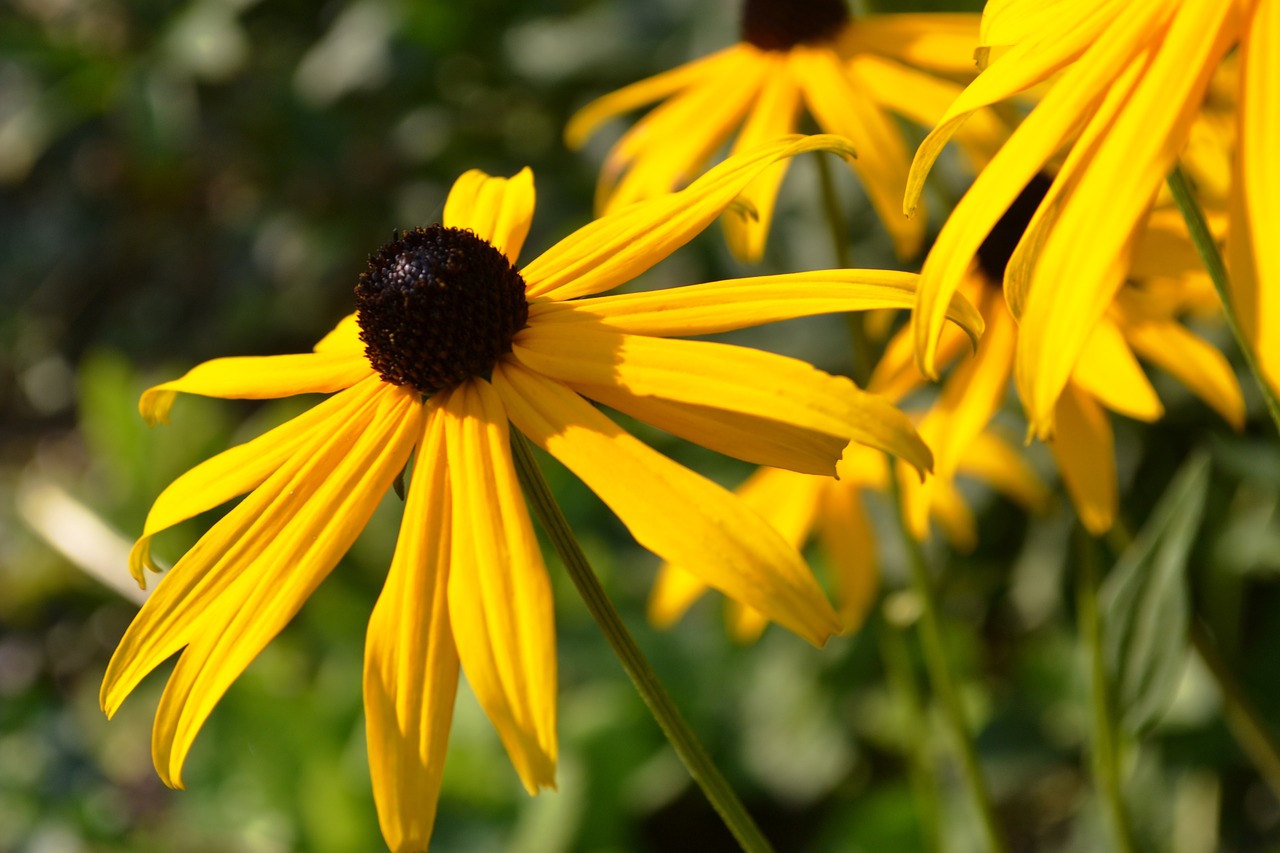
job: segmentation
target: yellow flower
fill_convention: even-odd
[[[670,191],[693,178],[720,146],[738,130],[731,152],[738,153],[796,130],[803,107],[824,131],[849,137],[858,153],[852,164],[861,176],[871,203],[889,231],[902,258],[919,253],[926,223],[903,217],[898,207],[911,156],[896,115],[927,127],[936,123],[962,88],[949,78],[967,78],[973,75],[979,17],[965,14],[885,15],[851,19],[842,0],[811,0],[802,4],[773,0],[745,0],[740,43],[617,91],[588,104],[571,119],[565,133],[567,145],[578,149],[604,121],[653,102],[663,101],[625,133],[607,156],[597,192],[598,209],[611,212],[633,201]],[[783,161],[766,171],[743,194],[744,207],[724,220],[729,246],[738,258],[757,261],[762,254],[778,188],[788,165]],[[981,166],[1008,133],[995,114],[980,110],[963,128],[958,139],[976,166]]]
[[[1060,427],[1049,444],[1084,526],[1096,535],[1108,530],[1115,519],[1117,495],[1113,434],[1105,409],[1143,421],[1151,422],[1163,416],[1163,406],[1138,361],[1138,355],[1167,371],[1239,429],[1245,417],[1243,397],[1229,363],[1218,350],[1182,326],[1176,318],[1196,301],[1195,275],[1188,284],[1173,276],[1184,269],[1193,251],[1176,211],[1158,211],[1139,235],[1133,270],[1153,277],[1127,284],[1111,296],[1102,316],[1094,322],[1052,412]],[[1035,175],[975,251],[975,263],[964,270],[959,288],[982,313],[986,330],[972,358],[960,360],[969,348],[967,341],[944,330],[934,353],[939,368],[958,361],[919,428],[935,459],[934,477],[908,489],[909,516],[914,530],[922,531],[931,502],[930,491],[950,481],[1005,400],[1016,351],[1028,334],[1027,326],[1017,324],[999,284],[1014,250],[1050,188],[1050,178]],[[891,341],[868,386],[896,402],[925,381],[912,356],[911,326]]]
[[[1221,63],[1236,46],[1244,52],[1238,92],[1240,154],[1235,162],[1233,239],[1240,313],[1274,380],[1280,365],[1280,249],[1271,237],[1280,221],[1280,170],[1274,158],[1280,147],[1280,118],[1275,87],[1280,75],[1280,3],[1275,0],[1106,0],[1045,4],[1031,0],[993,0],[984,15],[983,38],[989,62],[917,151],[904,203],[908,213],[917,205],[924,177],[942,147],[968,115],[1049,80],[1048,91],[959,202],[925,262],[918,299],[915,347],[923,371],[936,376],[943,306],[965,280],[980,244],[1034,175],[1051,162],[1062,164],[1009,267],[1004,289],[1019,326],[1015,378],[1036,435],[1051,437],[1062,398],[1123,288],[1141,228],[1166,177],[1185,150]]]
[[[879,576],[875,528],[864,506],[864,493],[886,491],[889,467],[885,456],[864,446],[850,445],[837,465],[838,480],[771,468],[761,468],[736,491],[743,501],[760,513],[792,545],[801,550],[810,538],[816,537],[832,570],[838,610],[846,633],[860,627],[877,593]],[[1016,449],[989,430],[970,443],[958,471],[981,479],[1033,511],[1047,503],[1047,492]],[[662,567],[649,604],[649,619],[659,627],[670,627],[708,588],[689,568],[666,562]],[[976,522],[962,495],[950,481],[927,480],[935,485],[930,494],[929,512],[953,547],[968,552],[976,545]],[[767,617],[742,602],[730,600],[728,616],[731,634],[743,643],[755,640],[767,625]],[[919,482],[913,477],[898,475],[903,486]]]
[[[182,765],[201,725],[224,692],[334,567],[412,456],[411,479],[393,562],[367,629],[364,693],[373,786],[383,833],[393,850],[425,850],[432,827],[460,666],[531,793],[553,784],[556,758],[554,627],[547,575],[513,469],[508,422],[571,469],[613,509],[643,547],[697,569],[701,578],[818,645],[841,626],[798,553],[730,493],[642,445],[584,399],[596,400],[688,439],[758,462],[829,474],[850,439],[880,447],[925,469],[930,457],[906,418],[891,405],[800,361],[726,344],[673,340],[803,315],[912,303],[914,276],[901,273],[847,270],[710,283],[658,292],[588,298],[643,273],[707,226],[753,178],[777,159],[816,149],[848,153],[848,143],[833,137],[792,137],[720,165],[681,193],[637,205],[579,229],[517,272],[514,265],[535,207],[532,175],[527,169],[508,180],[469,171],[456,182],[444,207],[444,224],[403,234],[373,257],[356,290],[358,308],[307,354],[213,360],[144,393],[139,407],[149,421],[165,420],[178,392],[260,400],[313,392],[333,394],[306,413],[191,470],[159,495],[130,560],[141,583],[154,534],[247,493],[166,575],[126,633],[109,665],[100,696],[110,715],[148,672],[182,649],[158,708],[152,754],[162,780],[180,788]],[[972,332],[978,321],[971,307],[958,300],[954,316]]]

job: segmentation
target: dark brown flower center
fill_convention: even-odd
[[[369,270],[361,274],[356,289],[358,324],[369,362],[387,383],[410,386],[425,395],[457,386],[471,377],[488,376],[499,357],[510,351],[513,337],[526,323],[529,315],[524,281],[502,252],[470,231],[434,225],[397,235],[369,259]]]
[[[834,37],[850,17],[844,0],[745,0],[742,17],[742,40],[764,50],[785,51],[803,43],[818,41]]]
[[[990,284],[1002,286],[1006,268],[1011,257],[1052,183],[1052,178],[1043,173],[1037,173],[1028,183],[992,229],[977,251],[978,266]]]

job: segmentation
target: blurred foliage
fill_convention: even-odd
[[[151,500],[183,469],[298,412],[297,400],[257,405],[182,399],[169,426],[148,430],[134,408],[141,389],[211,356],[304,350],[346,312],[362,261],[393,229],[436,220],[451,180],[472,166],[505,175],[532,164],[540,192],[529,256],[588,219],[595,171],[608,138],[573,156],[558,141],[566,116],[591,97],[729,42],[735,37],[733,2],[354,0],[316,4],[294,0],[11,0],[0,7],[0,685],[0,851],[337,851],[375,849],[380,843],[368,782],[359,689],[364,627],[390,556],[401,505],[391,495],[346,560],[219,705],[192,752],[185,793],[165,790],[150,767],[149,730],[165,672],[152,676],[109,724],[97,707],[97,682],[136,605],[80,571],[87,561],[125,572],[106,557],[140,530]],[[941,785],[945,850],[975,850],[973,827],[941,726],[930,716],[922,734],[885,674],[885,624],[815,650],[776,629],[748,649],[726,639],[718,601],[701,603],[676,631],[656,634],[642,619],[654,562],[583,486],[544,456],[551,481],[611,593],[688,718],[781,851],[922,850],[921,817],[907,758],[921,743]],[[1087,771],[1087,688],[1070,594],[1070,508],[1033,520],[988,493],[975,492],[982,547],[959,558],[935,549],[948,638],[1013,850],[1097,850],[1107,842]],[[561,573],[553,566],[560,650],[561,790],[528,799],[480,709],[464,688],[456,712],[434,850],[731,850],[734,844],[663,741]],[[1156,426],[1119,425],[1123,502],[1137,530],[1193,448],[1208,453],[1208,497],[1185,563],[1192,619],[1203,619],[1266,719],[1280,722],[1280,520],[1280,449],[1259,419],[1235,436],[1172,386],[1160,385],[1170,415]],[[1141,739],[1127,741],[1126,792],[1143,849],[1243,851],[1280,848],[1280,807],[1222,726],[1215,688],[1194,656],[1178,668],[1173,699]],[[831,263],[804,163],[784,194],[765,272]],[[840,323],[829,318],[747,335],[740,339],[844,367]],[[713,230],[648,277],[650,286],[740,275]],[[858,193],[844,187],[859,265],[896,265]],[[646,440],[728,484],[742,479],[747,468],[629,423]],[[909,626],[913,603],[901,591],[900,548],[884,543],[889,612]],[[162,539],[156,551],[173,559],[209,525],[200,518]],[[879,11],[979,9],[980,2],[862,3]],[[75,507],[108,525],[97,537],[59,525]],[[908,665],[923,684],[917,649],[908,644]]]

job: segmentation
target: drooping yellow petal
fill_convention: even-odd
[[[741,153],[795,132],[797,116],[800,105],[800,93],[797,83],[791,78],[785,58],[774,59],[766,73],[757,98],[733,145],[732,154]],[[740,199],[755,215],[740,214],[732,210],[722,219],[728,246],[736,258],[748,262],[757,262],[762,258],[779,187],[788,169],[789,160],[782,160],[770,166],[742,192]]]
[[[1064,29],[1080,16],[1080,7],[1077,0],[988,0],[981,16],[980,42],[984,46],[1009,46]],[[1094,0],[1093,7],[1117,6],[1116,0]]]
[[[895,403],[901,402],[908,394],[930,382],[920,370],[914,355],[914,338],[910,321],[890,339],[877,363],[867,386],[868,391],[878,394]],[[936,357],[936,364],[943,369],[960,357],[971,354],[973,350],[972,342],[952,327],[944,326]]]
[[[1084,527],[1094,536],[1101,536],[1113,525],[1117,504],[1117,490],[1113,435],[1105,410],[1085,393],[1069,383],[1058,400],[1056,411],[1058,429],[1049,445],[1056,459],[1065,485]]]
[[[674,625],[703,594],[709,587],[695,574],[677,567],[670,563],[665,563],[659,568],[657,577],[648,602],[647,615],[651,624],[658,629],[667,629]]]
[[[588,318],[600,326],[629,334],[659,336],[694,336],[720,333],[798,317],[882,308],[910,308],[914,303],[918,275],[907,272],[871,269],[867,270],[825,270],[719,281],[703,284],[558,302],[536,302],[530,306],[530,324],[549,322],[575,322]],[[946,315],[974,341],[983,333],[983,317],[963,295],[955,294]]]
[[[458,680],[459,662],[449,618],[447,592],[451,541],[450,497],[443,412],[430,405],[417,454],[394,556],[385,582],[368,624],[364,666],[364,700],[368,754],[375,802],[383,836],[393,853],[415,853],[427,850],[434,823]]]
[[[196,466],[171,483],[156,499],[146,519],[142,535],[131,550],[129,563],[131,574],[145,588],[145,569],[160,571],[150,558],[150,541],[156,534],[258,487],[274,472],[303,448],[314,444],[318,436],[365,407],[383,385],[377,377],[369,377],[352,388],[337,394],[295,418],[255,439],[224,452]]]
[[[557,755],[556,720],[556,666],[553,610],[549,579],[515,473],[504,405],[487,381],[477,378],[440,395],[439,406],[444,414],[452,509],[449,589],[449,613],[462,668],[479,701],[500,736],[521,779],[530,794],[554,785]]]
[[[140,399],[139,410],[148,423],[167,422],[170,410],[179,392],[231,399],[272,399],[308,393],[330,393],[350,387],[373,374],[372,366],[360,353],[324,351],[311,353],[258,357],[236,357],[215,359],[198,365],[180,378],[147,389]]]
[[[704,582],[762,612],[765,616],[819,646],[840,627],[838,619],[799,554],[751,510],[726,490],[646,447],[565,386],[506,360],[495,367],[494,384],[516,426],[575,473],[615,512],[639,543],[659,556],[697,572]]]
[[[1102,316],[1122,282],[1134,233],[1186,140],[1215,65],[1230,46],[1239,14],[1237,4],[1210,0],[1184,0],[1122,112],[1111,125],[1068,199],[1038,258],[1021,325],[1016,377],[1034,429],[1042,437],[1052,431],[1053,406],[1094,326]]]
[[[531,225],[536,201],[533,173],[526,167],[510,178],[493,177],[477,169],[468,170],[456,180],[448,195],[443,212],[442,225],[452,228],[469,229],[501,251],[513,265],[516,261]]]
[[[630,85],[590,102],[571,117],[565,129],[565,144],[572,149],[580,149],[599,126],[610,119],[639,107],[662,99],[684,88],[716,74],[718,67],[734,60],[741,51],[739,46],[734,46]]]
[[[1115,322],[1105,316],[1096,326],[1072,374],[1072,382],[1095,398],[1103,405],[1112,410],[1138,420],[1153,422],[1163,416],[1164,409],[1155,391]]]
[[[1139,355],[1168,372],[1209,405],[1238,430],[1243,428],[1246,414],[1244,401],[1238,381],[1230,364],[1220,351],[1175,321],[1150,321],[1127,324],[1124,331],[1127,339]]]
[[[522,270],[529,296],[563,300],[602,292],[638,276],[694,237],[722,212],[754,178],[775,161],[809,151],[831,151],[852,157],[849,141],[829,135],[784,138],[718,164],[681,192],[641,202],[598,219],[556,244]]]
[[[937,522],[950,546],[960,553],[971,553],[978,545],[977,524],[974,515],[951,479],[942,477],[935,477],[930,480],[931,485],[929,510],[932,518]]]
[[[1280,115],[1275,107],[1280,101],[1280,3],[1275,0],[1255,0],[1253,14],[1243,46],[1243,69],[1239,108],[1239,177],[1236,182],[1242,192],[1250,240],[1252,275],[1247,275],[1237,289],[1233,299],[1240,308],[1241,321],[1261,363],[1263,372],[1274,389],[1280,389],[1280,248],[1276,236],[1280,231],[1280,164],[1275,153],[1280,149]]]
[[[986,431],[971,441],[958,467],[958,472],[975,477],[1021,505],[1031,512],[1043,512],[1049,504],[1051,493],[1029,464],[1024,453],[991,431]]]
[[[859,68],[855,65],[843,65],[831,50],[798,46],[790,52],[791,75],[801,84],[805,102],[823,130],[848,137],[857,151],[857,158],[852,164],[860,176],[869,199],[892,237],[898,256],[904,258],[914,257],[920,250],[924,233],[924,219],[910,219],[901,214],[899,203],[909,167],[909,153],[901,130],[895,121],[863,92]]]
[[[359,335],[359,329],[356,313],[351,313],[346,316],[323,338],[314,347],[314,352],[334,354],[342,353],[350,355],[362,355],[365,351],[365,346]]]
[[[973,54],[978,42],[980,16],[966,13],[942,14],[879,14],[858,17],[842,37],[841,44],[850,53],[882,54],[917,67],[935,70],[947,74],[971,74],[976,72]]]
[[[835,574],[838,608],[845,634],[860,628],[874,601],[879,584],[879,571],[876,555],[874,529],[864,507],[858,490],[842,482],[825,490],[816,520],[819,539]]]
[[[547,334],[544,327],[530,326],[517,335],[512,353],[523,365],[565,382],[588,397],[598,388],[618,388],[634,398],[625,410],[644,421],[646,397],[711,408],[780,423],[879,448],[905,459],[922,471],[931,468],[930,454],[905,415],[883,399],[863,392],[848,380],[825,373],[802,361],[757,350],[725,344],[624,335],[580,324],[573,337]]]
[[[158,773],[167,784],[181,788],[181,767],[197,732],[226,689],[294,614],[349,547],[404,464],[421,430],[417,396],[386,386],[358,416],[335,424],[310,453],[299,453],[208,532],[165,577],[124,636],[108,668],[102,691],[103,707],[110,715],[142,676],[180,646],[186,645],[161,699],[153,732],[153,755]]]

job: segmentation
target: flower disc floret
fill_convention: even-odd
[[[369,258],[369,270],[361,275],[356,287],[358,323],[370,365],[390,384],[410,386],[425,395],[452,388],[475,376],[488,376],[499,357],[511,351],[512,337],[528,323],[528,306],[523,279],[501,251],[469,230],[434,225],[400,234]]]
[[[815,42],[834,37],[849,18],[844,0],[807,0],[798,4],[782,0],[745,0],[742,17],[742,39],[762,50],[786,51],[800,44]]]

